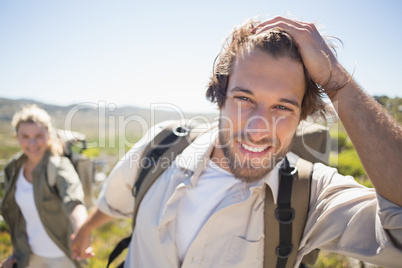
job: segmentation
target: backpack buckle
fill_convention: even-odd
[[[181,136],[186,136],[190,133],[190,129],[184,126],[180,126],[178,127],[174,129],[173,128],[173,132],[176,136],[183,137]]]
[[[276,249],[276,255],[280,258],[282,259],[287,258],[289,257],[293,250],[293,245],[291,243],[287,243],[285,244],[280,244]]]
[[[295,216],[295,212],[293,208],[280,209],[276,208],[275,212],[275,216],[278,221],[282,224],[289,224],[294,220]],[[283,217],[285,213],[285,218]]]
[[[297,167],[291,167],[288,169],[282,168],[279,170],[280,174],[284,175],[285,176],[290,176],[288,177],[295,175],[298,171]],[[290,169],[292,170],[289,170]]]

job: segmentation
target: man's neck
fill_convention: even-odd
[[[215,146],[211,154],[211,161],[218,165],[221,168],[228,172],[232,173],[228,165],[227,164],[227,160],[221,148],[219,148]],[[225,164],[225,165],[223,164],[224,162]]]

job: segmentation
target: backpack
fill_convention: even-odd
[[[313,168],[312,162],[321,162],[328,164],[329,159],[330,137],[327,127],[316,124],[312,124],[304,121],[299,124],[290,153],[285,157],[284,164],[280,171],[280,180],[277,205],[273,204],[273,198],[270,189],[266,187],[264,218],[265,224],[264,267],[293,267],[297,255],[297,251],[303,232],[309,208],[310,192],[310,185]],[[138,178],[132,190],[135,201],[132,224],[134,230],[138,208],[148,189],[167,167],[165,159],[169,159],[170,163],[200,134],[207,128],[198,126],[187,126],[179,121],[175,121],[154,137],[153,141],[147,145],[141,158],[157,165],[149,165],[138,172]],[[109,257],[107,267],[129,245],[132,235],[119,242]],[[314,264],[318,256],[319,251],[315,250],[303,258],[303,263]],[[165,165],[159,165],[161,161],[157,161],[163,157]],[[123,267],[123,262],[117,267]],[[292,188],[297,189],[292,192]],[[303,159],[298,156],[302,155]]]
[[[75,169],[81,181],[83,187],[84,195],[84,201],[86,206],[88,207],[94,204],[92,192],[92,186],[95,180],[95,165],[94,161],[85,156],[83,152],[86,148],[86,138],[84,134],[78,132],[74,132],[65,130],[57,130],[57,136],[64,144],[63,156],[67,157],[71,162]],[[55,185],[56,181],[56,168],[59,164],[60,158],[56,157],[51,157],[50,160],[53,164],[48,165],[48,182],[51,187]],[[75,152],[72,148],[74,146],[80,148],[80,152]]]

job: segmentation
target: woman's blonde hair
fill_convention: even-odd
[[[51,118],[48,113],[44,110],[38,107],[38,106],[34,104],[32,105],[28,105],[22,108],[22,110],[18,112],[14,115],[11,123],[16,135],[20,124],[25,123],[32,123],[44,126],[49,134],[48,149],[53,155],[63,155],[63,145],[62,141],[58,138],[55,130],[52,125]]]

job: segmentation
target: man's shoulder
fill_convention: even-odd
[[[320,163],[314,163],[312,176],[313,184],[323,187],[327,187],[331,185],[336,185],[346,187],[364,187],[355,181],[353,176],[340,174],[337,169],[338,168],[333,167]]]
[[[314,163],[313,164],[313,173],[319,174],[331,172],[332,173],[338,173],[338,172],[337,168],[331,166],[318,162]]]
[[[326,179],[326,178],[329,179],[336,175],[340,175],[343,176],[338,172],[337,168],[318,162],[317,162],[313,164],[313,171],[312,175],[313,179],[319,180]]]

